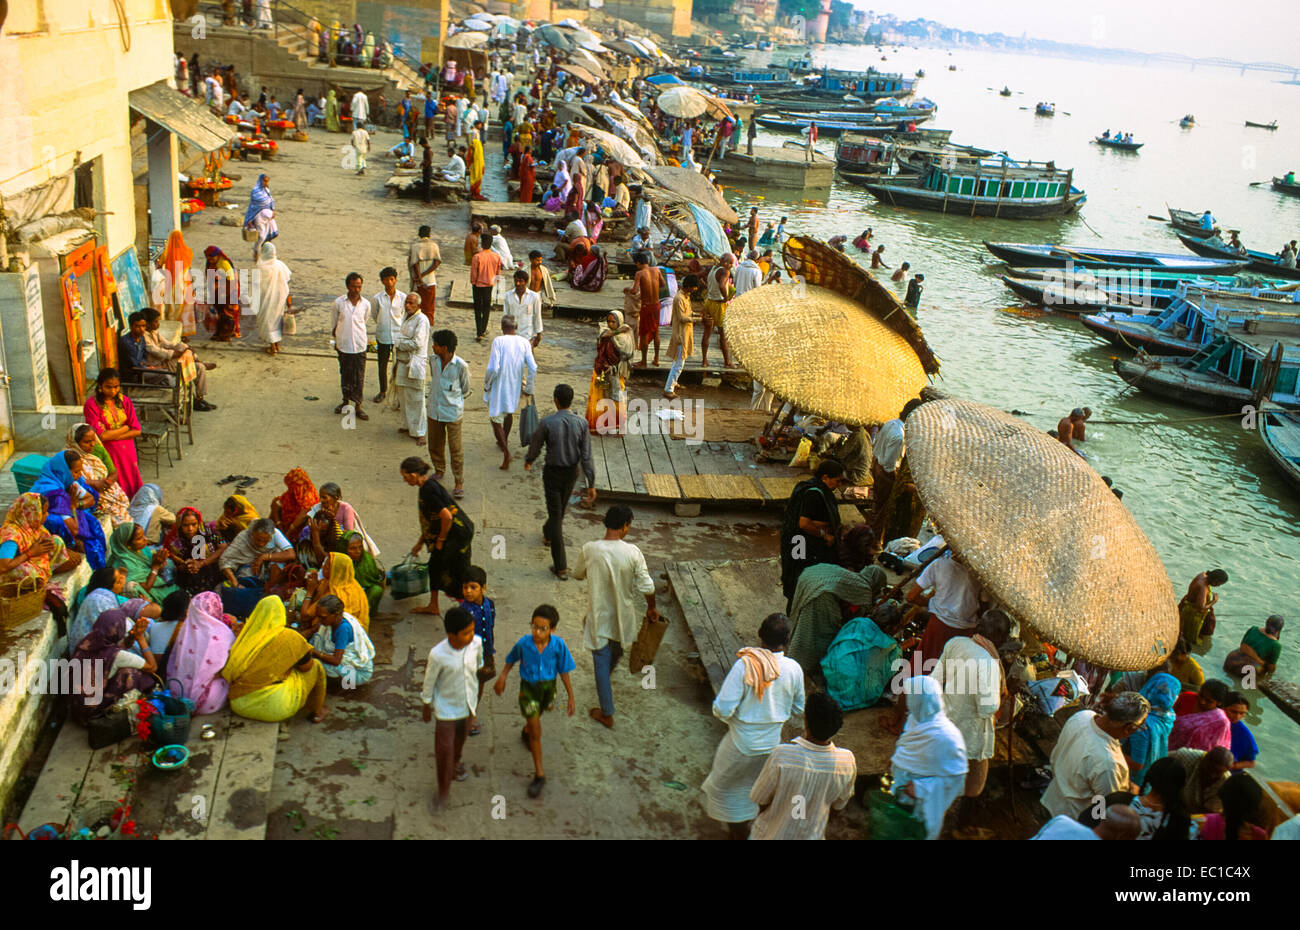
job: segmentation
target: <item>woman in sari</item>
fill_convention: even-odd
[[[116,481],[116,472],[111,458],[93,430],[88,424],[80,423],[70,428],[66,436],[66,450],[74,452],[82,459],[82,480],[98,493],[98,504],[95,511],[96,515],[109,518],[114,526],[129,520],[129,506],[130,500]]]
[[[481,185],[484,173],[485,161],[482,143],[478,135],[471,135],[467,151],[468,156],[468,179],[470,186],[470,198],[474,200],[485,200],[481,193]]]
[[[209,308],[215,309],[217,316],[216,327],[212,337],[213,341],[229,342],[234,338],[240,337],[240,296],[238,280],[233,264],[221,249],[214,245],[207,248],[205,254],[209,288],[205,288]]]
[[[308,569],[318,569],[325,565],[330,553],[343,551],[342,529],[332,516],[324,512],[318,511],[309,518],[298,536],[294,541],[298,562]]]
[[[283,481],[288,490],[272,500],[270,516],[284,535],[292,541],[305,524],[311,507],[320,502],[320,497],[315,487],[304,470],[300,467],[293,469],[284,476]]]
[[[331,132],[341,132],[342,128],[339,118],[339,105],[335,89],[331,88],[327,95],[324,109],[326,129]]]
[[[579,217],[583,210],[584,198],[584,183],[582,174],[576,174],[571,176],[571,187],[565,201],[565,218],[566,222]]]
[[[162,505],[162,490],[157,484],[147,483],[132,497],[129,509],[130,521],[144,529],[146,540],[153,539],[161,540],[165,531],[170,529],[176,522],[176,516]]]
[[[250,200],[244,219],[244,228],[256,231],[257,237],[253,245],[252,261],[257,262],[263,245],[278,236],[278,228],[275,218],[275,201],[269,190],[269,176],[263,172],[259,177],[250,195]]]
[[[968,764],[965,744],[960,732],[944,713],[942,688],[935,678],[927,675],[908,678],[902,683],[908,717],[891,759],[894,793],[905,804],[911,803],[914,814],[927,830],[927,839],[934,840],[939,837],[947,810],[963,791]]]
[[[292,304],[289,289],[290,272],[286,265],[277,258],[276,247],[267,241],[261,248],[261,259],[258,265],[260,280],[260,296],[258,314],[256,320],[257,332],[260,339],[268,343],[266,353],[273,356],[279,353],[284,318]]]
[[[319,603],[320,599],[327,595],[332,595],[341,599],[345,606],[345,610],[357,619],[367,632],[370,624],[370,608],[366,592],[356,580],[354,564],[345,551],[328,553],[324,565],[321,570],[321,579],[312,598],[312,603]],[[302,616],[306,619],[313,620],[315,615],[313,610],[304,609]]]
[[[531,146],[521,144],[522,150],[520,155],[518,172],[519,182],[519,199],[521,203],[534,203],[536,183],[536,171],[534,161],[531,152]]]
[[[386,585],[386,577],[371,553],[366,550],[364,538],[359,532],[347,531],[343,537],[347,555],[352,562],[355,580],[364,592],[369,606],[369,614],[373,617],[376,613]]]
[[[1179,716],[1174,722],[1168,738],[1168,748],[1171,752],[1178,749],[1189,748],[1208,751],[1218,746],[1231,748],[1231,722],[1223,708],[1216,707],[1210,710]]]
[[[586,206],[583,220],[589,236],[593,242],[597,242],[603,227],[603,214],[601,209],[595,201],[589,201]]]
[[[572,190],[572,179],[567,164],[562,159],[554,174],[553,183],[558,197],[563,204],[568,198]]]
[[[462,597],[463,580],[472,560],[472,542],[475,528],[473,523],[433,475],[432,467],[420,457],[412,456],[403,460],[398,469],[407,485],[419,488],[418,505],[420,536],[411,551],[412,556],[418,556],[421,549],[427,546],[429,554],[428,569],[430,600],[428,606],[412,609],[413,613],[439,615],[439,591],[454,599]]]
[[[321,722],[327,714],[324,704],[326,679],[321,664],[312,657],[312,647],[298,632],[287,628],[284,604],[277,596],[261,599],[236,637],[220,675],[229,683],[230,708],[241,717],[269,722],[277,722],[291,718],[306,707],[314,722]]]
[[[211,591],[199,593],[190,601],[185,618],[169,649],[167,677],[178,681],[186,698],[195,701],[197,714],[215,714],[224,706],[230,686],[220,673],[228,658],[236,636],[223,619],[221,598]]]
[[[843,605],[853,605],[861,612],[868,613],[887,586],[887,576],[882,568],[870,564],[857,573],[828,562],[808,567],[800,576],[795,589],[790,617],[792,622],[790,643],[786,654],[799,663],[807,676],[821,677],[821,662],[843,623]]]
[[[82,685],[80,693],[71,696],[70,714],[75,721],[84,726],[95,713],[110,707],[129,691],[151,692],[157,683],[154,673],[157,668],[156,659],[150,651],[147,634],[147,620],[140,618],[132,624],[125,611],[111,608],[100,615],[85,638],[78,645],[71,658],[88,672],[81,676]],[[139,652],[128,651],[127,644],[132,642]]]
[[[144,617],[150,620],[160,618],[161,607],[141,598],[128,598],[123,595],[126,579],[125,570],[106,567],[94,572],[72,602],[67,633],[67,652],[70,657],[81,642],[89,633],[97,619],[107,610],[122,609],[131,621]]]
[[[306,108],[307,104],[303,89],[299,88],[296,95],[294,109],[292,115],[292,119],[298,131],[304,131],[308,128],[309,122]]]
[[[159,267],[164,274],[165,290],[162,296],[164,318],[168,320],[178,320],[182,322],[182,337],[194,335],[197,329],[194,314],[194,291],[191,273],[193,251],[186,243],[181,230],[175,229],[169,234],[166,245],[159,259]]]
[[[61,539],[50,534],[44,527],[46,515],[46,503],[40,494],[30,492],[19,495],[9,509],[0,530],[0,584],[11,584],[31,577],[42,583],[48,582],[52,575],[68,572],[77,567],[82,559],[80,554],[68,551]]]
[[[628,366],[636,348],[631,330],[624,322],[622,311],[611,311],[607,318],[607,328],[599,334],[586,411],[586,419],[591,433],[610,434],[621,432],[626,419],[626,378],[629,370]]]
[[[570,274],[570,281],[573,286],[581,290],[592,292],[598,292],[602,289],[607,273],[607,261],[603,253],[593,244],[587,253],[578,259],[575,263]],[[578,244],[579,240],[575,238],[574,245]]]
[[[1130,778],[1136,784],[1142,784],[1152,764],[1168,755],[1170,734],[1175,724],[1174,703],[1179,695],[1181,686],[1177,678],[1162,671],[1151,676],[1139,691],[1150,705],[1150,710],[1142,726],[1128,738],[1125,753],[1133,763],[1130,767]]]
[[[214,523],[204,523],[201,512],[192,507],[183,507],[178,512],[176,521],[161,544],[172,564],[174,582],[179,589],[195,597],[204,592],[215,591],[223,580],[218,561],[227,544]]]
[[[47,514],[44,524],[46,529],[63,540],[66,546],[84,555],[93,571],[104,567],[107,551],[107,544],[100,521],[92,514],[98,499],[93,490],[81,481],[83,464],[79,455],[70,451],[60,451],[47,460],[30,490],[45,497]]]
[[[224,502],[222,514],[214,524],[223,541],[230,542],[243,531],[247,530],[250,524],[261,516],[255,508],[243,495],[233,495]]]
[[[125,569],[126,575],[126,593],[131,597],[147,598],[160,605],[167,595],[177,590],[176,586],[161,582],[159,575],[167,559],[166,550],[160,547],[156,549],[146,546],[144,529],[133,523],[125,523],[115,529],[110,537],[108,563],[110,567]]]
[[[133,439],[141,433],[141,427],[131,400],[123,395],[117,370],[112,368],[103,368],[97,377],[94,391],[83,404],[83,415],[102,443],[115,466],[118,483],[128,499],[138,491],[143,484],[138,465],[137,450]]]
[[[375,47],[375,39],[372,32],[367,32],[361,49],[361,67],[367,68],[371,67],[374,59]]]

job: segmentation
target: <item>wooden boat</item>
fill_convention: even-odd
[[[1046,244],[1013,243],[984,241],[984,245],[994,255],[1012,265],[1061,268],[1068,267],[1089,269],[1128,268],[1183,273],[1191,275],[1203,273],[1220,275],[1236,273],[1246,267],[1246,260],[1227,260],[1203,258],[1189,259],[1181,255],[1129,250],[1096,249]]]
[[[1055,113],[1055,109],[1053,105],[1045,104],[1040,103],[1036,105],[1035,111],[1038,116],[1054,117]]]
[[[1289,182],[1283,178],[1274,177],[1272,180],[1272,188],[1277,191],[1295,196],[1300,196],[1300,182]]]
[[[906,97],[914,93],[918,78],[906,78],[900,73],[887,73],[878,71],[873,67],[864,72],[854,72],[838,70],[824,70],[819,78],[815,94],[839,96],[850,94],[869,100],[891,97]]]
[[[925,73],[924,69],[918,69],[915,73],[915,77],[920,78],[925,77]]]
[[[1180,128],[1192,128],[1195,124],[1195,118],[1189,115],[1182,118],[1179,122]]]
[[[1278,281],[1260,287],[1244,283],[1234,276],[1217,276],[1189,279],[1184,275],[1154,273],[1143,270],[1131,273],[1126,268],[1094,273],[1035,269],[1013,269],[1010,274],[999,276],[1005,285],[1025,300],[1055,311],[1080,313],[1138,307],[1148,311],[1166,308],[1187,289],[1200,289],[1228,295],[1239,295],[1272,300],[1292,301],[1297,294],[1277,290]]]
[[[1094,137],[1094,143],[1101,146],[1118,150],[1136,152],[1146,143],[1120,141],[1113,138]]]
[[[1300,307],[1294,299],[1296,295],[1288,293],[1283,300],[1271,300],[1237,289],[1228,292],[1189,288],[1184,284],[1174,300],[1163,310],[1156,312],[1118,308],[1109,308],[1098,313],[1081,315],[1080,323],[1118,346],[1134,351],[1141,349],[1160,355],[1193,356],[1207,346],[1223,331],[1273,329],[1285,332],[1300,332]]]
[[[707,73],[707,79],[714,84],[747,87],[751,85],[757,90],[765,94],[773,89],[790,87],[791,73],[789,68],[769,67],[767,68],[750,70],[728,68],[717,71],[710,69]]]
[[[812,122],[817,124],[819,137],[837,137],[846,132],[858,132],[871,129],[874,124],[860,120],[849,120],[817,119],[789,113],[783,113],[778,115],[760,116],[754,118],[757,125],[774,131],[796,133],[806,131]],[[904,118],[900,124],[909,125],[918,124],[933,118],[927,115]],[[890,126],[891,122],[885,122],[882,127]]]
[[[1300,402],[1296,392],[1300,365],[1300,334],[1292,328],[1291,334],[1220,331],[1214,340],[1189,359],[1172,356],[1149,356],[1141,352],[1133,360],[1118,358],[1112,363],[1117,375],[1129,385],[1178,403],[1224,412],[1239,412],[1243,406],[1265,400],[1294,406]]]
[[[1245,123],[1245,127],[1260,128],[1271,130],[1275,130],[1279,127],[1277,121],[1275,120],[1270,123],[1263,123],[1246,120]]]
[[[1000,96],[1007,97],[1012,96],[1012,92],[1008,87],[1004,86],[1004,88],[999,92]]]
[[[1300,490],[1300,415],[1292,411],[1268,407],[1260,412],[1258,423],[1259,431],[1266,450],[1278,470],[1294,488]]]
[[[1283,713],[1294,721],[1300,724],[1300,685],[1271,676],[1258,681],[1259,690],[1268,696],[1279,708]]]
[[[920,175],[927,171],[931,164],[947,162],[952,165],[971,162],[992,155],[990,151],[967,146],[918,142],[907,142],[889,138],[878,138],[844,135],[836,144],[837,167],[847,176],[861,176],[892,174]]]
[[[1282,265],[1279,257],[1256,250],[1244,249],[1239,252],[1217,237],[1201,238],[1179,233],[1179,238],[1187,248],[1198,255],[1214,258],[1245,259],[1250,270],[1293,280],[1300,280],[1300,268],[1289,268]]]
[[[1203,214],[1172,208],[1167,206],[1167,211],[1170,218],[1170,223],[1179,231],[1196,238],[1206,238],[1213,235],[1218,229],[1217,225],[1213,230],[1205,230],[1201,225],[1201,218]]]
[[[948,70],[951,71],[956,71],[958,70],[956,66],[957,65],[949,65]]]
[[[958,165],[932,164],[926,173],[914,181],[901,180],[864,182],[863,186],[877,199],[891,205],[917,208],[964,215],[1015,218],[1040,218],[1064,215],[1075,211],[1086,199],[1086,194],[1072,185],[1072,170],[1061,171],[1051,163],[1018,162],[1003,156],[996,159],[981,159]]]

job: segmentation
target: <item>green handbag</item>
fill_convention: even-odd
[[[868,835],[871,840],[925,840],[927,833],[924,825],[883,786],[878,790],[869,791],[866,795],[867,821]]]

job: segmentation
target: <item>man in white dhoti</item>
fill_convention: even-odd
[[[466,150],[466,146],[460,146],[458,151],[441,170],[442,177],[448,181],[456,183],[463,183],[466,177],[467,169],[464,157]]]
[[[427,430],[426,409],[426,396],[429,373],[428,349],[430,333],[429,319],[422,311],[421,299],[419,293],[410,293],[405,296],[404,309],[405,315],[400,327],[394,334],[394,346],[397,363],[395,377],[395,384],[406,425],[398,430],[411,436],[417,444],[424,444]]]
[[[623,645],[634,643],[643,618],[653,622],[659,617],[655,607],[655,587],[643,555],[637,547],[625,541],[633,515],[629,506],[618,504],[609,508],[604,519],[606,531],[603,539],[587,542],[581,549],[571,573],[576,580],[588,579],[588,611],[584,621],[583,642],[592,653],[599,706],[589,709],[589,716],[612,730],[614,709],[610,675],[623,655]]]
[[[507,315],[501,319],[502,335],[493,339],[485,374],[484,399],[488,406],[489,417],[497,443],[504,456],[501,470],[508,470],[512,458],[509,449],[508,438],[513,422],[513,416],[519,405],[522,395],[532,395],[537,369],[530,342],[517,334],[515,318]]]
[[[370,106],[368,98],[364,91],[358,90],[351,100],[351,111],[354,129],[362,128],[368,124],[369,120]]]
[[[997,714],[1006,691],[998,650],[1010,635],[1010,620],[1001,610],[993,609],[982,614],[973,636],[957,636],[948,640],[931,675],[942,687],[945,714],[962,734],[967,753],[968,767],[954,835],[961,839],[991,839],[992,830],[974,826],[972,822],[977,799],[983,792],[995,747]]]
[[[732,839],[744,839],[749,831],[749,824],[759,812],[759,807],[750,797],[751,790],[772,750],[780,743],[782,726],[792,715],[801,714],[804,708],[804,675],[798,663],[783,654],[791,630],[788,618],[778,613],[766,617],[758,630],[762,648],[747,647],[740,650],[713,703],[713,714],[729,726],[716,751],[712,769],[702,787],[706,797],[705,807],[709,816],[727,825]]]
[[[512,285],[512,273],[515,265],[511,249],[504,237],[500,226],[494,224],[489,227],[489,232],[493,237],[491,249],[500,256],[502,270],[498,275],[494,286],[492,298],[493,305],[504,302],[504,298]]]
[[[268,343],[265,351],[272,356],[279,353],[284,318],[289,309],[290,301],[289,284],[291,273],[285,264],[277,258],[275,245],[267,241],[261,248],[260,260],[257,267],[259,273],[258,306],[256,325],[259,338]]]
[[[509,77],[503,72],[497,72],[493,79],[493,100],[498,103],[507,98],[509,91]]]

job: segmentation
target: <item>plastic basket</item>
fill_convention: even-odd
[[[120,818],[116,816],[122,805],[115,801],[95,801],[82,806],[76,813],[69,830],[69,838],[76,838],[82,829],[89,830],[93,839],[120,839],[121,824],[126,818],[125,812]],[[98,827],[107,822],[110,827],[110,833],[104,837],[95,836]],[[117,823],[112,823],[115,818]]]
[[[393,568],[391,574],[391,593],[394,599],[401,599],[429,592],[429,581],[427,564],[417,562],[414,557],[409,555],[402,562]]]

